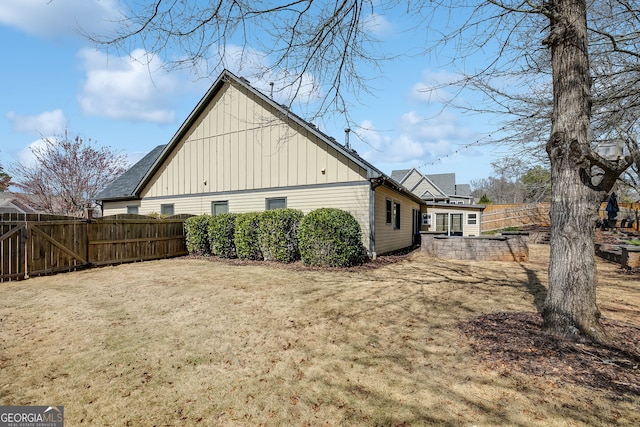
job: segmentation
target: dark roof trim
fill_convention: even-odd
[[[447,208],[451,209],[474,210],[484,210],[486,207],[486,205],[472,204],[458,204],[438,202],[424,202],[428,209],[429,207],[436,208]]]

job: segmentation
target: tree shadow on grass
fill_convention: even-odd
[[[527,290],[534,298],[533,302],[539,314],[542,312],[543,307],[547,294],[547,289],[541,282],[537,274],[534,270],[528,268],[523,264],[519,264],[525,272],[527,276],[527,282],[523,284]]]

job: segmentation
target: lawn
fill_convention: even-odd
[[[479,356],[472,338],[459,326],[464,322],[495,313],[534,313],[544,295],[549,253],[547,245],[531,245],[531,260],[527,263],[446,261],[414,253],[401,260],[374,268],[323,271],[263,264],[184,258],[121,265],[0,284],[0,405],[64,405],[66,425],[135,426],[191,425],[252,426],[258,425],[337,426],[505,425],[524,426],[640,425],[640,394],[567,381],[565,376],[527,374],[507,364],[491,363]],[[637,331],[640,324],[640,275],[624,273],[615,265],[600,261],[598,299],[604,318]],[[640,374],[636,365],[630,379],[640,386]],[[629,356],[638,358],[638,347]]]

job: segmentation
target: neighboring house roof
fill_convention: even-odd
[[[464,197],[472,197],[471,190],[471,186],[468,184],[456,184],[456,195]]]
[[[408,175],[413,169],[406,169],[402,170],[396,170],[392,171],[391,178],[395,180],[396,182],[401,183],[405,180]]]
[[[395,177],[398,182],[406,187],[418,196],[422,198],[429,198],[444,199],[449,196],[425,175],[415,168],[406,170],[400,170],[392,171],[392,177]],[[427,188],[423,190],[422,183],[426,183]],[[412,185],[407,185],[410,181],[415,183]]]
[[[166,145],[159,145],[146,155],[129,169],[99,193],[96,197],[97,200],[106,200],[129,199],[135,195],[135,191],[138,187],[143,179],[151,168],[155,164]]]
[[[470,185],[468,184],[462,184],[456,185],[455,180],[455,173],[433,174],[426,175],[415,168],[409,169],[392,171],[391,177],[414,193],[418,196],[425,200],[440,201],[446,201],[451,198],[465,199],[472,199]]]
[[[38,213],[38,210],[32,207],[27,203],[19,198],[15,194],[7,192],[0,192],[0,214],[7,213]],[[25,195],[22,195],[19,197],[24,198],[29,197]]]
[[[443,174],[432,174],[424,175],[432,182],[445,194],[450,195],[456,195],[455,180],[455,173],[445,173]]]
[[[334,138],[327,135],[321,131],[314,125],[306,121],[291,111],[285,106],[278,103],[251,85],[246,79],[237,77],[228,70],[224,70],[185,120],[168,144],[157,147],[129,170],[119,179],[115,181],[97,196],[97,200],[110,201],[139,198],[142,191],[152,178],[157,170],[162,165],[192,126],[207,108],[226,83],[230,81],[243,87],[276,110],[282,116],[284,120],[289,119],[317,137],[332,148],[344,155],[351,161],[367,171],[367,178],[375,181],[377,185],[385,185],[402,193],[420,203],[421,199],[405,188],[392,178],[387,176],[374,166],[358,155],[356,151],[339,144]]]

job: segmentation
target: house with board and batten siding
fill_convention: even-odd
[[[224,70],[168,143],[157,147],[97,196],[104,215],[127,213],[144,214],[157,213],[169,215],[184,214],[205,214],[254,212],[285,207],[307,212],[324,207],[337,208],[350,212],[360,223],[363,233],[363,243],[372,257],[411,246],[420,228],[422,200],[348,148],[341,144],[252,86],[246,80]]]

